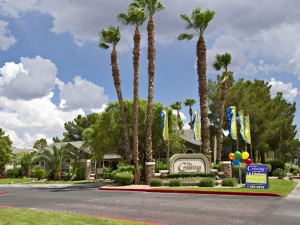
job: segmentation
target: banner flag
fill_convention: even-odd
[[[199,140],[201,140],[200,125],[198,113],[198,111],[194,111],[196,112],[193,114],[192,121],[192,128],[194,135],[194,139]]]
[[[245,133],[244,118],[244,110],[240,110],[237,114],[237,118],[238,126],[240,130],[239,133],[241,140],[245,141]]]
[[[236,106],[230,106],[226,112],[228,117],[229,129],[229,133],[228,137],[233,139],[237,140],[237,128],[236,111]]]
[[[251,144],[251,139],[250,124],[250,120],[249,115],[245,116],[244,118],[245,134],[244,138],[246,142],[246,143]]]
[[[161,112],[162,120],[162,131],[163,139],[165,140],[169,140],[168,125],[168,114],[166,110],[164,110]]]

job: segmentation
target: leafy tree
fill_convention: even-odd
[[[31,167],[36,161],[35,153],[33,152],[20,152],[16,154],[15,162],[13,162],[17,165],[21,165],[21,170],[23,174],[24,175],[22,176],[29,177],[29,172]]]
[[[177,121],[179,129],[182,130],[183,124],[182,119],[181,121],[180,111],[182,107],[181,106],[181,102],[179,101],[174,102],[176,103],[171,104],[171,106],[170,106],[172,109],[177,111]]]
[[[138,132],[139,134],[138,125],[138,102],[139,96],[138,92],[139,82],[139,72],[140,52],[140,48],[141,36],[139,27],[143,24],[147,17],[147,16],[143,10],[139,8],[131,6],[127,9],[127,14],[123,13],[119,14],[117,17],[119,21],[126,25],[135,25],[135,31],[133,39],[134,43],[133,56],[134,81],[133,102],[134,100],[133,118],[133,144],[134,166],[134,171],[135,171],[134,175],[135,179],[134,180],[135,184],[140,183],[140,179],[138,151],[139,146],[138,139]]]
[[[62,141],[65,142],[78,141],[82,141],[82,134],[85,129],[91,126],[96,123],[98,116],[96,113],[93,113],[86,116],[78,115],[73,121],[69,121],[64,124],[64,125],[66,132],[62,133],[64,137]],[[54,143],[58,142],[62,142],[58,139],[59,138],[55,139]]]
[[[163,4],[157,0],[135,0],[131,5],[131,6],[143,9],[148,16],[147,32],[148,34],[148,95],[147,108],[146,131],[146,157],[148,162],[152,161],[153,157],[152,142],[152,128],[153,104],[154,88],[155,66],[155,54],[156,52],[154,42],[155,44],[154,36],[154,32],[155,28],[154,23],[153,16],[158,12],[165,8]]]
[[[227,93],[229,80],[233,73],[229,71],[228,72],[228,67],[231,62],[231,55],[228,53],[226,53],[222,55],[218,54],[217,53],[215,61],[213,64],[214,69],[218,71],[224,68],[225,71],[223,73],[223,79],[221,83],[221,93],[219,103],[220,107],[219,112],[219,122],[218,126],[217,145],[217,162],[218,164],[221,160],[222,151],[223,133],[222,128],[223,128],[226,97]]]
[[[5,132],[0,127],[0,175],[3,175],[5,170],[5,165],[11,161],[12,146],[12,142],[7,134],[7,136],[5,136]]]
[[[41,149],[45,148],[48,144],[47,145],[47,140],[44,138],[42,138],[34,142],[33,148],[37,149]]]
[[[184,101],[184,105],[189,107],[190,122],[189,123],[191,130],[192,128],[192,120],[193,112],[192,107],[196,102],[196,100],[195,99],[191,99],[189,98]]]
[[[62,164],[67,160],[70,155],[69,150],[63,146],[59,147],[59,148],[52,144],[51,149],[45,148],[47,149],[43,149],[36,153],[36,157],[39,159],[44,160],[49,163],[54,171],[54,181],[61,180],[61,174]]]
[[[62,140],[56,136],[57,137],[53,137],[52,139],[53,143],[58,143],[62,142]]]
[[[107,29],[102,29],[99,33],[99,34],[101,41],[99,45],[100,48],[107,49],[112,46],[111,59],[112,71],[112,75],[114,80],[114,84],[116,89],[121,115],[121,120],[124,132],[124,142],[126,154],[125,157],[126,161],[129,165],[131,159],[130,152],[130,147],[128,129],[126,116],[124,108],[124,104],[122,94],[121,87],[121,83],[118,65],[117,58],[117,52],[116,47],[119,42],[121,38],[121,33],[120,35],[119,27],[115,26],[111,26]]]
[[[100,159],[107,153],[115,154],[119,154],[125,158],[125,154],[123,140],[124,133],[120,124],[120,114],[118,104],[117,102],[111,102],[108,106],[100,115],[99,121],[95,127],[93,127],[93,131],[89,131],[91,136],[87,141],[89,142],[94,154]],[[152,125],[153,133],[153,137],[152,137],[154,149],[153,153],[154,157],[158,158],[162,156],[166,156],[166,146],[162,139],[161,111],[164,109],[161,103],[153,103],[153,121]],[[145,151],[146,147],[145,138],[145,132],[143,132],[146,128],[146,119],[147,101],[140,99],[139,102],[139,141],[139,159],[143,164],[145,161]],[[170,145],[170,152],[173,153],[182,152],[183,147],[183,143],[179,136],[179,134],[176,130],[177,125],[176,118],[172,113],[172,110],[168,110]],[[125,100],[125,109],[129,127],[132,128],[133,118],[133,101]],[[131,141],[133,137],[131,128],[129,132]]]
[[[214,11],[208,9],[202,10],[198,7],[192,11],[190,18],[186,15],[182,14],[181,17],[186,23],[186,29],[192,29],[196,31],[199,37],[197,43],[196,49],[197,61],[198,87],[198,91],[200,99],[201,128],[202,138],[202,144],[204,153],[211,164],[210,143],[210,133],[208,119],[208,94],[206,76],[206,46],[205,41],[203,35],[208,26],[210,22],[213,18],[215,13]],[[191,40],[194,36],[194,34],[182,33],[178,36],[178,40]]]

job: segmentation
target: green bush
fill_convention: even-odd
[[[5,173],[5,177],[8,178],[17,178],[22,176],[22,173],[20,168],[15,168],[13,169],[8,169]]]
[[[291,167],[289,170],[290,173],[294,173],[295,170],[297,175],[298,171],[298,167]]]
[[[127,185],[132,183],[134,179],[134,175],[130,172],[120,172],[115,174],[114,179],[115,182],[123,185]]]
[[[44,168],[45,167],[43,167],[39,165],[38,165],[34,167],[32,172],[33,176],[39,180],[43,179],[45,178],[47,173],[46,172]]]
[[[160,169],[161,170],[168,170],[168,165],[165,163],[161,161],[157,161],[156,163],[155,161],[155,172],[158,173]]]
[[[246,168],[245,164],[240,164],[241,176],[242,183],[245,183],[246,179]],[[232,171],[233,174],[232,174],[234,178],[240,179],[239,178],[239,167],[237,166],[233,166]]]
[[[199,187],[214,187],[215,185],[215,181],[214,179],[209,177],[204,177],[206,178],[202,178],[199,183]]]
[[[85,168],[81,167],[81,166],[80,162],[76,162],[72,163],[69,167],[69,171],[70,172],[66,173],[66,179],[69,180],[73,181],[84,180],[85,176]]]
[[[212,167],[212,169],[216,169],[220,170],[220,165],[218,164],[213,164]]]
[[[285,164],[284,168],[286,169],[284,169],[286,173],[292,172],[291,173],[293,172],[289,171],[293,168],[293,164],[291,163],[285,163]]]
[[[294,170],[292,173],[294,176],[298,174],[298,170]]]
[[[112,168],[110,167],[103,167],[103,179],[113,179],[112,172]]]
[[[118,164],[118,169],[113,171],[112,171],[111,175],[114,180],[116,174],[122,172],[128,172],[132,174],[134,174],[134,166],[132,165],[128,165]]]
[[[222,180],[221,186],[223,186],[234,187],[238,185],[238,180],[235,178],[226,178]]]
[[[279,179],[283,179],[284,176],[285,178],[286,174],[284,170],[280,168],[275,168],[277,169],[273,170],[272,174],[273,176],[277,176]]]
[[[157,179],[155,178],[151,180],[149,184],[151,187],[155,187],[162,186],[163,185],[163,181],[161,179]]]
[[[182,184],[181,180],[177,179],[172,179],[171,181],[170,179],[169,186],[172,187],[178,187],[182,186]]]
[[[283,161],[282,160],[274,159],[273,160],[269,160],[268,159],[267,164],[270,164],[272,166],[272,170],[268,172],[270,173],[268,174],[272,174],[275,169],[277,168],[281,168],[283,170],[285,169],[285,165]]]
[[[54,178],[54,173],[55,173],[53,169],[51,169],[47,174],[46,176],[47,180],[53,180]]]
[[[167,178],[182,178],[197,177],[208,177],[213,178],[214,176],[214,174],[212,173],[171,173],[173,174],[168,174]]]

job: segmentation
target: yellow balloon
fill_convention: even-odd
[[[245,159],[249,158],[249,153],[247,152],[243,152],[242,154],[242,158]]]

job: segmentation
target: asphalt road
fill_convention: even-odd
[[[176,225],[201,224],[210,225],[222,224],[226,225],[245,224],[249,225],[265,224],[265,222],[281,203],[284,198],[278,197],[235,196],[166,193],[129,192],[123,191],[104,191],[98,190],[99,184],[70,187],[62,187],[20,186],[16,185],[6,186],[0,186],[0,191],[4,193],[0,197],[0,206],[7,206],[52,211],[68,212],[79,214],[87,214],[105,217],[151,222]]]

